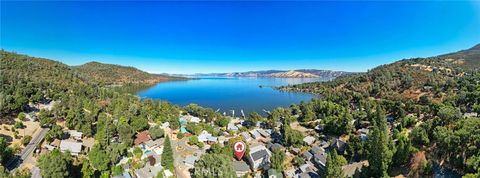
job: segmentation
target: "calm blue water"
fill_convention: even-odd
[[[146,90],[138,92],[137,95],[143,98],[148,98],[166,100],[174,104],[184,106],[194,102],[204,107],[209,107],[215,110],[220,109],[220,113],[234,109],[237,116],[240,114],[242,108],[246,114],[253,111],[263,114],[263,109],[270,111],[275,108],[288,106],[293,103],[298,103],[303,100],[308,101],[315,96],[311,94],[279,91],[271,88],[271,86],[278,86],[326,80],[319,78],[230,78],[208,77],[204,77],[197,80],[176,81],[160,83]],[[261,85],[264,87],[259,87]]]

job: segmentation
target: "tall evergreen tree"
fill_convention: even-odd
[[[161,157],[161,165],[168,168],[168,169],[173,170],[174,166],[173,165],[174,160],[173,156],[173,152],[171,147],[170,138],[167,136],[164,143],[164,148]]]
[[[368,138],[369,138],[367,147],[368,153],[367,158],[369,163],[368,172],[369,176],[374,177],[388,177],[387,171],[392,161],[393,152],[392,151],[389,144],[391,144],[391,139],[389,135],[387,126],[386,119],[383,109],[378,105],[376,111],[373,121],[374,126],[371,133]]]
[[[327,178],[339,178],[343,177],[341,167],[342,167],[340,159],[336,151],[337,150],[334,150],[330,152],[327,157],[326,167],[324,172],[324,176]]]

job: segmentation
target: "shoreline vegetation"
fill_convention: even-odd
[[[273,109],[266,118],[252,112],[240,123],[211,109],[192,104],[182,107],[158,100],[142,99],[123,90],[107,87],[121,85],[127,88],[131,85],[141,88],[143,84],[149,84],[170,79],[164,75],[149,74],[134,68],[93,62],[77,67],[71,67],[56,61],[1,51],[0,80],[1,85],[0,98],[0,116],[2,120],[14,120],[15,125],[4,129],[13,130],[24,127],[21,123],[31,112],[36,116],[39,126],[50,129],[46,135],[44,144],[51,144],[56,140],[64,140],[64,130],[73,130],[83,133],[83,139],[94,139],[91,149],[82,154],[81,158],[56,150],[38,155],[40,161],[36,164],[44,177],[110,177],[123,173],[123,167],[115,165],[126,156],[132,169],[142,169],[148,162],[153,166],[156,158],[141,159],[143,152],[138,145],[139,139],[149,139],[148,132],[165,138],[166,147],[161,155],[162,165],[176,175],[181,164],[170,144],[177,145],[188,138],[190,143],[202,148],[206,142],[208,147],[193,165],[194,169],[185,169],[193,175],[202,175],[201,170],[218,170],[234,177],[232,145],[235,140],[247,141],[238,132],[254,132],[253,136],[266,135],[284,151],[273,150],[271,161],[272,169],[262,171],[265,175],[274,170],[284,175],[286,169],[301,167],[307,161],[318,160],[317,155],[329,161],[314,166],[323,168],[311,173],[328,177],[344,177],[342,167],[356,165],[360,162],[368,162],[360,165],[361,172],[354,171],[360,177],[377,177],[398,176],[394,170],[405,167],[409,177],[427,177],[433,174],[432,161],[440,161],[471,178],[480,176],[480,85],[480,44],[469,49],[436,57],[407,59],[379,66],[365,73],[341,76],[332,81],[308,83],[277,87],[278,90],[307,92],[323,96],[310,101]],[[0,140],[0,162],[5,166],[23,147],[12,145],[2,136]],[[285,163],[286,153],[291,153],[296,152],[295,165]],[[302,152],[315,152],[315,159],[304,160]],[[215,141],[220,137],[229,137],[224,147]],[[204,143],[198,140],[204,133],[209,134]],[[20,177],[29,177],[29,171],[20,171]],[[0,174],[11,175],[1,165]],[[11,137],[19,140],[19,135],[14,131]],[[326,147],[320,155],[319,144]],[[272,133],[260,133],[256,130],[268,130]],[[46,103],[41,109],[38,103]],[[188,123],[187,118],[196,121]],[[215,164],[220,159],[222,164]]]

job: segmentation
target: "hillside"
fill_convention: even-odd
[[[448,90],[456,87],[451,83],[456,79],[465,75],[471,75],[479,69],[480,65],[480,44],[474,47],[466,50],[428,58],[423,58],[405,59],[386,65],[382,65],[371,70],[366,73],[363,73],[340,77],[335,80],[326,82],[317,82],[295,85],[279,87],[279,89],[284,90],[301,91],[329,95],[338,92],[353,92],[370,96],[376,98],[381,98],[395,100],[419,100],[421,96],[425,96],[435,101],[439,101],[448,94]]]
[[[116,65],[104,64],[94,62],[88,63],[79,67],[71,67],[60,62],[42,58],[38,58],[0,50],[0,82],[1,86],[0,95],[0,115],[8,115],[23,110],[25,105],[31,102],[35,103],[44,98],[57,99],[63,95],[70,94],[74,91],[79,92],[85,92],[86,88],[101,88],[95,86],[109,85],[113,84],[117,85],[130,84],[129,88],[141,84],[151,84],[162,81],[171,80],[184,79],[185,78],[169,77],[160,75],[150,74],[131,67],[125,67]],[[120,89],[124,87],[116,87]]]
[[[196,76],[209,76],[230,77],[262,77],[285,78],[333,78],[344,75],[349,74],[351,74],[349,72],[337,71],[326,70],[306,69],[300,69],[298,70],[276,70],[254,71],[242,72],[224,73],[220,73],[200,74],[196,74]]]
[[[80,76],[86,80],[105,85],[113,85],[136,84],[153,84],[164,81],[173,80],[178,80],[184,78],[174,77],[163,75],[152,74],[145,72],[133,67],[129,67],[111,64],[105,64],[97,62],[90,62],[79,66],[73,67],[74,71],[78,73]]]

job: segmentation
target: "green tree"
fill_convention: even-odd
[[[95,171],[91,166],[88,160],[86,159],[85,158],[82,162],[82,166],[81,170],[82,176],[84,178],[89,178],[93,177]]]
[[[131,145],[133,144],[133,137],[135,133],[133,129],[129,125],[121,124],[117,127],[117,128],[120,141],[125,144],[130,146]]]
[[[0,137],[0,163],[2,163],[4,165],[13,155],[13,150],[9,147],[8,147],[6,139],[2,137]]]
[[[108,170],[110,162],[110,159],[108,155],[105,151],[99,144],[95,144],[91,150],[88,155],[88,157],[93,168],[100,171],[101,172]]]
[[[396,151],[393,157],[393,160],[394,164],[399,166],[405,163],[409,160],[413,153],[413,148],[410,139],[406,138],[408,137],[401,133],[399,133],[398,135],[397,133],[397,138]]]
[[[69,152],[62,153],[59,149],[54,149],[54,150],[47,154],[43,155],[41,155],[37,163],[39,168],[40,168],[42,177],[46,178],[50,178],[69,177],[70,175],[69,168],[71,167],[72,159]]]
[[[227,178],[228,177],[236,177],[236,174],[231,162],[227,156],[228,155],[222,154],[203,154],[200,158],[195,164],[194,171],[194,177],[197,178],[206,178],[223,177]]]
[[[164,142],[164,148],[161,157],[161,165],[171,170],[173,170],[173,161],[174,163],[173,153],[170,141],[170,138],[167,136]]]
[[[341,159],[338,155],[336,151],[337,150],[332,150],[328,155],[327,157],[326,166],[324,173],[324,176],[327,178],[338,178],[343,177],[342,170],[342,166],[343,166],[340,160]]]
[[[286,157],[285,152],[277,149],[276,151],[275,149],[271,158],[271,164],[273,169],[275,169],[280,172],[283,170],[283,163]]]
[[[375,117],[374,116],[373,121],[374,126],[368,138],[368,148],[367,146],[368,153],[367,158],[369,163],[368,172],[369,176],[374,177],[388,177],[387,171],[391,163],[392,159],[393,153],[389,147],[389,143],[391,142],[391,138],[389,136],[387,125],[384,112],[382,108],[379,105],[376,110]]]
[[[149,128],[149,133],[152,139],[156,139],[164,136],[164,130],[158,126],[154,126]]]

